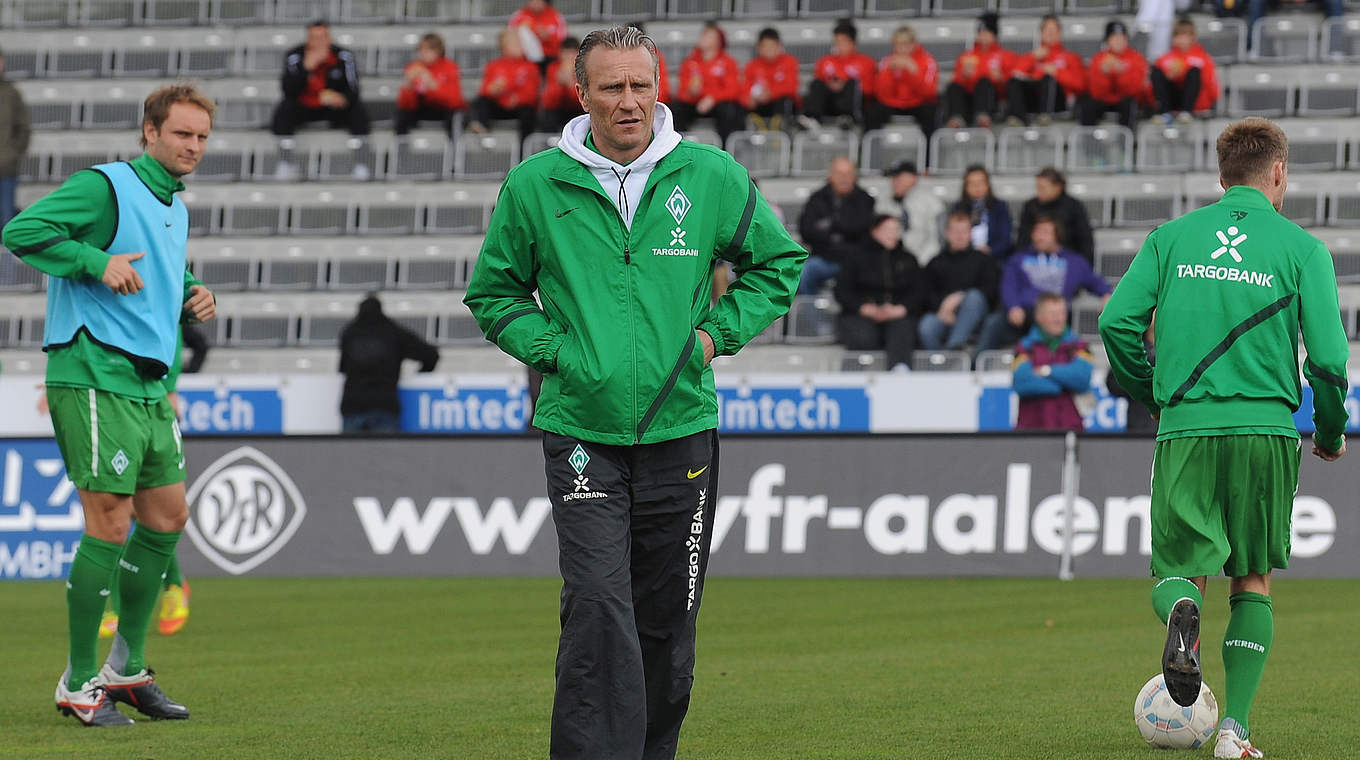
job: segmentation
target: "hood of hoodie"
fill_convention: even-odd
[[[674,128],[672,115],[667,106],[658,102],[655,107],[653,122],[653,139],[645,151],[631,163],[622,165],[596,152],[585,144],[590,131],[590,118],[587,113],[574,118],[564,127],[558,147],[569,156],[584,165],[595,176],[604,192],[614,203],[626,225],[630,230],[636,208],[651,172],[660,161],[680,144],[681,136]]]

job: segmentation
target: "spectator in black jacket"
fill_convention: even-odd
[[[281,82],[283,99],[274,110],[270,131],[280,138],[280,158],[276,174],[278,179],[295,179],[298,172],[292,137],[301,125],[325,120],[334,128],[345,128],[355,139],[356,159],[353,174],[355,179],[366,180],[372,175],[367,160],[367,147],[364,139],[370,132],[370,118],[360,96],[358,65],[353,53],[332,43],[329,27],[325,21],[317,20],[308,25],[306,43],[287,51]]]
[[[360,304],[357,316],[343,328],[340,337],[340,371],[345,377],[341,406],[344,433],[386,433],[400,431],[400,405],[397,390],[403,360],[412,359],[421,362],[420,372],[431,372],[440,358],[437,349],[409,330],[397,324],[383,313],[382,306],[375,294],[369,294]]]
[[[902,226],[896,217],[884,214],[874,218],[869,241],[845,257],[835,288],[835,295],[840,304],[839,331],[841,342],[850,350],[886,350],[888,366],[893,369],[909,369],[911,356],[916,346],[918,321],[925,309],[925,291],[922,271],[913,255],[901,244]]]
[[[875,201],[871,195],[857,184],[857,169],[848,157],[841,156],[833,159],[828,171],[828,183],[810,196],[799,220],[799,233],[810,254],[804,265],[798,294],[816,294],[827,281],[836,277],[847,255],[869,241],[868,230],[874,218]]]
[[[1091,224],[1084,204],[1066,193],[1066,177],[1057,169],[1050,166],[1041,170],[1035,177],[1036,197],[1029,200],[1023,206],[1016,240],[1019,248],[1027,247],[1035,221],[1042,216],[1049,216],[1059,223],[1059,229],[1064,231],[1063,238],[1059,241],[1062,246],[1084,257],[1089,263],[1094,264],[1095,246]]]
[[[921,318],[918,331],[922,348],[933,350],[943,349],[954,350],[961,349],[971,340],[998,302],[1000,275],[1000,268],[995,258],[974,248],[971,243],[972,220],[969,213],[957,209],[947,217],[945,252],[932,259],[925,268],[926,314]]]

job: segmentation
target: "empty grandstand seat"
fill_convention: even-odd
[[[300,235],[338,235],[354,233],[357,223],[358,193],[343,188],[315,190],[307,188],[290,194],[290,233]]]
[[[992,169],[994,163],[996,144],[995,134],[989,129],[965,128],[960,129],[940,128],[932,134],[930,143],[931,168],[936,174],[961,175],[969,165],[980,164]]]
[[[1014,362],[1014,351],[1007,349],[1001,350],[994,349],[990,350],[979,351],[976,357],[976,369],[980,372],[1010,371]]]
[[[211,230],[211,234],[262,236],[277,235],[285,230],[287,210],[274,190],[267,192],[253,188],[249,191],[226,194],[210,201],[221,207],[222,211],[220,219]]]
[[[1140,126],[1137,133],[1137,154],[1136,165],[1139,172],[1169,171],[1199,169],[1203,164],[1204,143],[1205,139],[1203,125],[1197,122],[1187,125],[1165,125],[1158,123],[1146,123]]]
[[[1324,58],[1337,58],[1349,62],[1360,62],[1360,17],[1353,15],[1323,20],[1319,49]]]
[[[526,136],[522,149],[522,156],[525,158],[556,146],[561,138],[561,133],[551,133],[535,132]]]
[[[297,324],[298,320],[294,305],[286,301],[272,298],[251,298],[247,296],[238,296],[231,299],[226,299],[219,307],[219,316],[215,341],[217,345],[245,347],[278,347],[296,345],[298,338]]]
[[[1092,340],[1099,340],[1098,321],[1103,305],[1103,298],[1084,292],[1072,299],[1071,308],[1071,325],[1073,330],[1083,337]]]
[[[304,150],[307,157],[308,176],[320,180],[334,180],[353,181],[356,169],[360,165],[367,166],[373,177],[382,177],[382,158],[390,151],[389,138],[385,135],[364,138],[354,137],[339,131],[304,132],[298,139],[300,152]]]
[[[834,299],[827,296],[817,295],[800,295],[795,297],[787,316],[787,324],[785,342],[792,344],[827,344],[834,343],[836,339],[836,319],[840,310]]]
[[[1328,224],[1335,226],[1360,226],[1360,180],[1347,176],[1338,179],[1331,189],[1327,220]]]
[[[260,269],[261,289],[270,291],[315,290],[322,287],[325,275],[325,260],[291,247],[286,253],[276,254],[262,259]]]
[[[448,137],[443,132],[429,131],[418,131],[403,137],[397,137],[391,144],[388,162],[388,174],[393,179],[408,179],[431,180],[444,178],[453,171],[453,156]]]
[[[214,127],[219,129],[234,128],[262,129],[268,126],[272,112],[281,97],[277,80],[230,80],[218,83],[208,81],[203,83],[203,91],[215,99],[218,107],[214,119]]]
[[[1113,225],[1120,227],[1135,227],[1144,228],[1156,225],[1182,214],[1182,185],[1178,176],[1137,175],[1129,178],[1112,178],[1100,181],[1110,183],[1105,192],[1113,201]]]
[[[923,26],[918,32],[918,41],[937,60],[942,72],[951,71],[958,56],[971,45],[975,34],[976,21],[970,19],[935,19],[929,27]],[[945,77],[941,75],[942,85]]]
[[[1360,110],[1360,81],[1353,70],[1342,68],[1319,69],[1315,67],[1310,70],[1310,76],[1302,77],[1300,84],[1298,115],[1303,116],[1350,116]]]
[[[1095,182],[1096,178],[1080,177],[1069,177],[1067,189],[1068,193],[1083,203],[1093,227],[1097,228],[1110,226],[1112,222],[1112,205],[1107,184]]]
[[[197,167],[191,176],[190,181],[234,182],[250,178],[253,166],[260,155],[275,150],[275,141],[270,135],[254,132],[235,132],[218,130],[210,135],[207,147]]]
[[[1071,172],[1127,172],[1133,169],[1134,136],[1131,130],[1121,125],[1098,125],[1090,127],[1076,127],[1069,133],[1065,167]]]
[[[1299,62],[1315,60],[1317,56],[1317,46],[1320,24],[1315,17],[1299,14],[1268,15],[1260,19],[1253,30],[1252,49],[1249,58],[1263,62]]]
[[[778,131],[738,131],[729,136],[728,149],[737,162],[745,166],[753,177],[760,178],[783,176],[790,172],[791,164],[791,150],[790,139],[786,133]]]
[[[496,192],[496,188],[471,189],[459,187],[451,190],[442,189],[430,195],[426,201],[427,210],[426,231],[431,233],[448,234],[477,234],[485,231]]]
[[[485,343],[485,338],[472,315],[461,303],[461,297],[448,300],[458,302],[458,306],[451,309],[445,309],[438,314],[435,341],[441,345],[462,345],[475,346]]]
[[[393,287],[395,283],[396,261],[384,250],[370,250],[358,251],[350,255],[333,257],[329,263],[328,286],[333,290],[349,290],[372,291]]]
[[[1227,70],[1228,95],[1227,100],[1227,115],[1235,117],[1255,116],[1268,117],[1278,117],[1292,114],[1294,106],[1294,96],[1297,85],[1291,72],[1261,67],[1236,66]]]
[[[424,229],[424,207],[414,193],[392,188],[388,188],[359,196],[357,233],[365,235],[406,235],[422,233]]]
[[[912,371],[969,371],[971,363],[971,359],[967,351],[943,350],[918,350],[912,353],[910,365]]]
[[[1090,57],[1100,50],[1103,44],[1104,20],[1085,18],[1062,18],[1064,47],[1082,57],[1083,61],[1089,61]],[[1112,10],[1102,10],[1095,7],[1084,7],[1079,10],[1070,8],[1075,0],[1069,0],[1070,13],[1112,13]],[[1084,0],[1092,6],[1101,5],[1107,6],[1120,0]]]
[[[475,236],[460,236],[443,239],[422,239],[417,246],[404,246],[397,261],[397,273],[396,288],[408,290],[442,290],[459,289],[465,287],[473,264],[479,252],[482,240]],[[410,248],[418,248],[417,252],[410,252]]]
[[[273,22],[273,3],[269,0],[210,0],[209,13],[209,21],[213,24],[246,26],[267,24]]]
[[[882,16],[895,18],[906,16],[924,16],[930,13],[930,0],[866,0],[864,14],[869,17]]]
[[[47,276],[34,267],[23,264],[6,250],[0,248],[0,256],[8,257],[4,261],[0,261],[0,292],[35,292],[45,290]]]
[[[879,372],[888,370],[886,353],[881,351],[852,351],[848,350],[842,353],[838,367],[840,371],[855,372],[863,372],[874,371]]]
[[[716,147],[723,147],[721,138],[715,130],[706,128],[696,128],[688,131],[683,134],[682,139]],[[701,117],[700,122],[706,121]]]
[[[110,67],[107,74],[117,78],[139,77],[154,78],[164,77],[178,71],[178,53],[177,46],[170,35],[157,33],[148,30],[138,34],[133,38],[123,38],[121,44],[111,50]]]
[[[17,28],[31,29],[67,26],[76,22],[76,0],[14,0],[7,22]]]
[[[858,154],[858,139],[853,132],[829,129],[798,132],[793,139],[792,175],[797,176],[825,176],[832,160],[839,156],[848,156],[854,163]]]
[[[141,125],[143,101],[152,88],[127,84],[88,83],[92,86],[85,88],[85,101],[80,125],[88,129],[135,129]]]
[[[1033,173],[1047,166],[1061,166],[1063,162],[1063,153],[1066,139],[1062,127],[1006,127],[1001,130],[998,145],[996,171],[1000,173]]]
[[[191,77],[224,77],[241,69],[240,51],[234,35],[214,29],[205,31],[195,30],[178,31],[169,36],[178,53],[178,74]]]
[[[900,126],[890,125],[882,129],[868,131],[864,133],[861,144],[862,148],[861,170],[868,172],[880,172],[890,165],[901,160],[911,160],[920,169],[925,168],[927,142],[921,130],[915,126]]]
[[[345,24],[388,24],[399,20],[402,8],[402,3],[391,0],[341,0],[338,17],[339,22]]]
[[[208,244],[196,245],[191,242],[189,256],[191,270],[199,280],[215,291],[243,291],[253,289],[258,285],[259,263],[245,251],[229,244]]]
[[[147,0],[143,18],[144,23],[150,26],[196,25],[206,22],[209,16],[210,0]]]
[[[933,14],[937,16],[975,16],[993,7],[991,0],[932,0]]]
[[[77,4],[76,26],[106,26],[117,27],[137,25],[143,23],[141,0],[85,0]]]
[[[515,133],[498,131],[480,135],[465,134],[454,146],[454,175],[459,178],[474,179],[500,179],[520,161],[520,140]]]
[[[664,14],[665,0],[600,0],[601,4],[600,19],[632,19],[645,20],[659,18]]]
[[[1344,168],[1346,164],[1346,146],[1348,138],[1355,133],[1355,125],[1348,121],[1311,120],[1307,119],[1287,119],[1279,122],[1288,139],[1290,171],[1330,171]],[[1294,189],[1291,182],[1290,192]]]
[[[1095,229],[1095,270],[1112,281],[1120,279],[1126,272],[1134,257],[1141,247],[1146,237],[1146,231],[1141,230]]]
[[[1326,215],[1327,187],[1316,175],[1312,176],[1297,174],[1291,171],[1287,190],[1280,213],[1301,226],[1319,225],[1325,223]],[[1290,145],[1290,166],[1293,167],[1293,142],[1291,138]]]
[[[90,30],[80,29],[69,32],[55,33],[41,33],[45,43],[48,47],[46,70],[48,77],[75,78],[91,78],[100,76],[108,71],[112,53],[108,46],[101,44],[98,37]]]
[[[1232,63],[1246,59],[1246,44],[1247,36],[1245,19],[1230,17],[1225,18],[1213,18],[1197,20],[1197,33],[1200,44],[1219,64]]]

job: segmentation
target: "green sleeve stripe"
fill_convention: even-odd
[[[1348,387],[1348,382],[1347,378],[1324,369],[1319,366],[1310,359],[1307,360],[1306,366],[1311,373],[1318,379],[1338,387],[1344,390]]]
[[[41,252],[53,246],[70,239],[68,235],[60,234],[43,241],[16,249],[13,251],[17,256],[21,257]]]
[[[750,182],[747,201],[742,216],[734,234],[731,242],[723,258],[734,262],[746,238],[754,213],[756,202],[756,190],[754,182]]]
[[[1235,342],[1253,328],[1284,310],[1294,299],[1294,294],[1289,294],[1262,309],[1234,327],[1223,340],[1212,349],[1199,363],[1188,378],[1173,394],[1169,400],[1168,405],[1174,405],[1180,402],[1184,397],[1198,382],[1205,371],[1228,351]]]
[[[645,432],[676,384],[680,375],[694,350],[697,339],[697,331],[692,329],[688,339],[677,360],[668,378],[647,410],[639,424],[636,431],[637,441],[641,440]]]
[[[489,336],[489,340],[494,343],[498,342],[500,335],[508,326],[511,322],[520,317],[540,311],[535,308],[524,308],[507,314],[498,320],[493,327]]]

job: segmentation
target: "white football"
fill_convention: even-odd
[[[1152,747],[1171,749],[1194,749],[1215,738],[1220,714],[1216,699],[1207,684],[1202,684],[1197,702],[1188,707],[1182,707],[1173,700],[1167,691],[1162,675],[1158,674],[1148,681],[1138,693],[1133,710],[1135,723],[1142,738]]]

